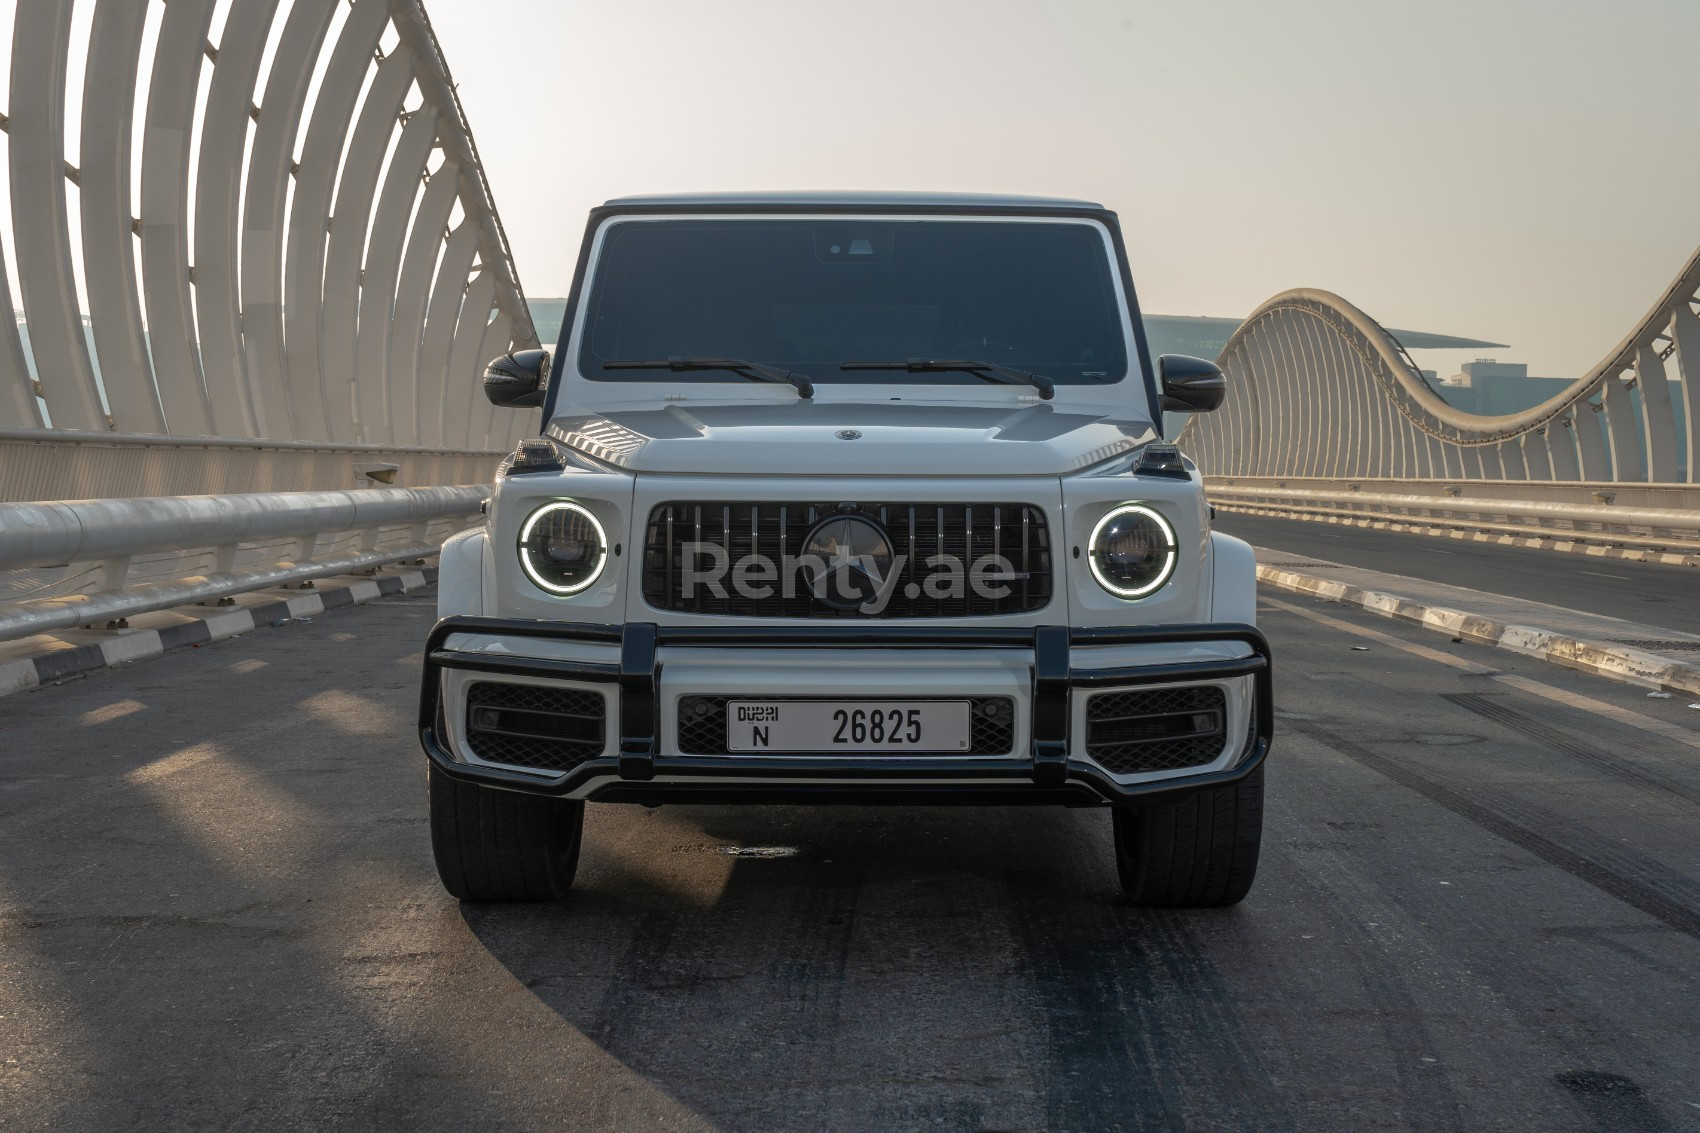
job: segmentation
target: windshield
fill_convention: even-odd
[[[799,372],[820,383],[983,384],[973,373],[840,371],[840,363],[965,358],[1039,373],[1062,385],[1117,382],[1127,374],[1127,344],[1105,240],[1096,225],[1055,222],[729,219],[619,222],[607,229],[588,300],[578,369],[589,379],[610,381],[739,382],[737,375],[714,371],[669,372],[663,366],[604,370],[604,363],[689,357],[742,359]]]

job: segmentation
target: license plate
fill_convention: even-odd
[[[728,750],[734,752],[835,752],[900,751],[967,752],[970,746],[971,705],[964,701],[729,701],[727,708]]]

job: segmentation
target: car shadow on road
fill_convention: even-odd
[[[898,1128],[925,1124],[988,1129],[1179,1127],[1198,1106],[1216,1104],[1269,1130],[1291,1126],[1230,1001],[1214,955],[1235,950],[1237,912],[1143,912],[1126,904],[1116,883],[1107,813],[1046,808],[668,807],[656,812],[592,806],[577,889],[563,906],[462,905],[464,920],[492,955],[547,1006],[618,1059],[710,1120],[730,1128]]]

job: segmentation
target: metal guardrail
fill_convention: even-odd
[[[320,491],[369,488],[380,485],[408,486],[476,483],[490,479],[503,452],[396,445],[341,445],[328,442],[276,441],[249,438],[197,437],[0,427],[0,502],[35,502],[44,500],[113,498],[144,494],[155,496]]]
[[[1309,495],[1359,493],[1526,503],[1595,504],[1700,512],[1700,485],[1669,485],[1576,481],[1539,481],[1353,477],[1345,478],[1316,478],[1293,475],[1265,477],[1212,475],[1204,477],[1207,491],[1225,494],[1238,489],[1294,489]]]
[[[467,486],[211,496],[191,496],[0,504],[0,640],[111,621],[179,605],[216,601],[246,591],[357,571],[434,553],[445,537],[467,526],[490,489],[482,484]]]
[[[1617,493],[1609,486],[1588,491],[1589,502],[1487,498],[1462,494],[1479,486],[1473,483],[1443,487],[1439,495],[1352,490],[1349,486],[1272,486],[1206,480],[1210,502],[1219,507],[1288,516],[1292,518],[1414,520],[1430,525],[1498,534],[1512,534],[1680,553],[1700,553],[1700,508],[1617,505]]]

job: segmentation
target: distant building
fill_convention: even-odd
[[[1494,359],[1480,358],[1460,366],[1460,372],[1437,382],[1437,391],[1450,405],[1478,415],[1495,416],[1517,413],[1536,406],[1558,394],[1572,384],[1572,378],[1529,377],[1526,364],[1501,362]]]
[[[1495,416],[1514,414],[1536,407],[1563,392],[1573,384],[1574,378],[1528,377],[1526,364],[1503,363],[1493,359],[1478,359],[1461,365],[1459,373],[1433,384],[1436,390],[1449,405],[1480,415]],[[1682,480],[1687,478],[1684,389],[1680,383],[1669,384],[1669,394],[1677,423],[1678,445],[1677,478]],[[1631,406],[1636,410],[1631,416],[1632,428],[1645,447],[1645,426],[1639,415],[1640,389],[1627,390]]]

